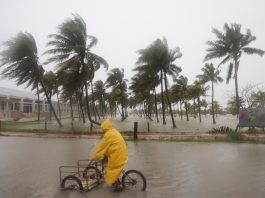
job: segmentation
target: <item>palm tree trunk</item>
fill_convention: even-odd
[[[95,108],[94,94],[93,89],[93,85],[92,80],[90,81],[91,87],[91,93],[92,107],[93,112],[95,119],[96,122],[97,120],[97,116]]]
[[[145,106],[145,102],[143,102],[142,107],[142,113],[144,117],[145,119],[146,117],[146,115],[145,108],[146,110]]]
[[[238,91],[238,75],[237,77],[238,71],[239,63],[236,57],[234,62],[235,66],[235,73],[234,78],[235,76],[235,82],[236,96],[236,101],[237,105],[236,103],[237,110],[236,113],[238,118],[238,116],[240,105],[240,101]]]
[[[107,116],[109,114],[110,110],[110,105],[107,100],[103,97],[103,103],[104,107],[103,105],[104,109],[104,115]]]
[[[83,121],[83,125],[85,122],[84,108],[83,110],[84,107],[82,97],[83,99],[82,95],[83,97],[83,87],[79,88],[81,89],[80,92],[79,94],[78,92],[78,96],[80,108]]]
[[[37,98],[38,102],[38,121],[40,121],[40,104],[39,91],[39,85],[37,82],[37,94],[38,100]]]
[[[80,105],[78,100],[77,99],[77,103],[78,113],[78,117],[80,121],[81,118]]]
[[[52,120],[52,110],[50,106],[50,120]],[[50,91],[50,99],[51,101],[52,94]]]
[[[87,111],[88,118],[91,124],[91,128],[93,125],[94,124],[99,125],[101,124],[93,120],[92,119],[90,113],[89,103],[88,96],[88,91],[87,82],[83,83],[85,84],[86,100],[87,105],[86,103]]]
[[[180,99],[180,114],[181,120],[183,120],[183,116],[182,107],[182,103]]]
[[[46,97],[50,105],[50,107],[54,115],[57,122],[60,127],[64,127],[63,126],[57,116],[52,104],[51,100],[48,96],[47,92],[41,79],[40,82],[40,83],[44,91]]]
[[[200,124],[202,122],[201,115],[201,106],[200,101],[200,97],[199,95],[197,99],[198,103],[198,109]]]
[[[180,101],[177,101],[176,106],[177,104],[177,110],[176,116],[177,118],[177,114],[180,119],[180,110],[179,105]]]
[[[212,112],[213,124],[216,124],[215,118],[214,107],[214,84],[212,80]]]
[[[59,99],[58,95],[59,95],[57,90],[57,102],[58,108],[59,118],[61,121],[61,112]]]
[[[97,117],[98,115],[99,120],[101,120],[101,118],[96,105],[95,106],[95,110]]]
[[[161,77],[160,81],[161,79],[160,85],[161,83],[161,95],[162,109],[162,113],[163,125],[166,125],[165,114],[165,105],[164,100],[163,85],[163,73],[161,69],[160,79]]]
[[[112,119],[113,116],[113,106],[109,101],[109,108],[111,116]]]
[[[157,100],[156,91],[154,87],[154,91],[155,103],[155,111],[156,115],[157,123],[159,123],[158,114],[157,104]]]
[[[103,118],[104,120],[104,108],[103,99],[102,97],[99,101],[100,109],[101,115]]]
[[[115,101],[114,105],[114,109],[113,110],[115,111],[113,111],[115,119],[117,116],[117,103]]]
[[[120,115],[122,116],[122,112],[120,110],[118,106],[115,107],[117,108]]]
[[[57,89],[57,101],[59,114],[59,119],[61,120],[62,119],[61,110],[59,97],[59,93]]]
[[[124,111],[124,100],[123,93],[122,91],[121,101],[121,105],[122,117],[122,121],[125,120]]]
[[[72,102],[72,98],[70,98],[70,109],[71,113],[70,111],[71,116],[71,120],[74,121],[73,112]]]
[[[195,97],[193,99],[193,111],[194,115],[193,115],[195,119],[196,117],[196,110]]]
[[[173,127],[174,128],[176,128],[176,126],[174,118],[172,109],[170,100],[168,95],[167,80],[166,74],[164,71],[164,77],[165,87],[166,95],[168,103],[169,108],[172,121]]]
[[[186,120],[189,121],[188,108],[187,101],[185,99],[184,105],[185,103],[185,108],[186,116]]]
[[[217,120],[218,112],[218,108],[216,103],[215,108],[215,116]]]

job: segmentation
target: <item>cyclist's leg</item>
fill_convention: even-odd
[[[122,192],[122,186],[120,181],[119,178],[111,185],[114,187],[114,191],[120,192],[121,190]]]

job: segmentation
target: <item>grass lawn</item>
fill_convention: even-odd
[[[84,124],[78,120],[77,119],[72,123],[70,119],[66,119],[61,121],[63,125],[63,127],[59,127],[56,121],[52,120],[53,121],[46,121],[46,125],[44,120],[40,121],[26,121],[22,122],[16,121],[1,121],[1,131],[22,131],[39,132],[37,131],[46,132],[44,131],[65,132],[91,132],[90,128],[90,124],[86,123]],[[95,126],[93,128],[93,132],[99,132],[99,127]]]

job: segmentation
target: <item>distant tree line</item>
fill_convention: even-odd
[[[166,124],[166,115],[170,116],[174,128],[176,128],[175,119],[178,115],[181,120],[185,116],[188,122],[190,115],[202,121],[202,114],[206,115],[209,110],[215,125],[217,113],[225,113],[214,97],[214,85],[223,81],[220,75],[219,66],[228,64],[227,84],[233,77],[235,81],[235,96],[229,100],[227,111],[236,114],[243,101],[239,96],[238,73],[240,59],[242,54],[251,54],[264,55],[264,50],[248,47],[250,43],[256,39],[248,29],[245,34],[241,33],[241,24],[225,24],[222,32],[214,28],[212,32],[216,35],[216,40],[206,42],[207,46],[205,58],[205,64],[202,68],[202,73],[197,75],[197,79],[193,83],[188,83],[188,78],[181,74],[182,68],[174,63],[183,56],[179,47],[169,49],[166,38],[157,39],[145,48],[138,50],[138,58],[133,70],[134,74],[130,81],[124,78],[124,70],[117,67],[112,68],[107,74],[105,82],[100,80],[93,82],[98,71],[102,66],[107,72],[110,66],[105,59],[91,50],[98,42],[97,37],[87,34],[86,22],[80,16],[76,14],[62,22],[58,27],[57,32],[48,36],[47,50],[44,54],[49,56],[45,62],[40,63],[37,47],[34,37],[29,33],[21,32],[3,44],[5,48],[1,53],[1,67],[4,67],[2,74],[4,78],[16,80],[17,85],[25,84],[35,90],[39,98],[39,94],[44,94],[50,105],[51,112],[61,127],[61,110],[57,116],[51,101],[53,96],[57,96],[58,106],[60,101],[69,102],[71,107],[71,118],[73,118],[72,104],[78,105],[79,118],[85,123],[87,118],[93,127],[93,124],[100,125],[99,121],[108,115],[113,116],[120,114],[122,122],[128,115],[128,109],[131,109],[140,116]],[[251,93],[252,106],[264,106],[264,90]],[[220,64],[216,67],[209,60],[222,57]],[[45,71],[44,66],[48,64],[54,64],[55,71]],[[205,98],[209,89],[211,94],[211,101],[209,106]]]

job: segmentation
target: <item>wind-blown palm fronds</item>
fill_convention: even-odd
[[[205,57],[204,62],[216,58],[223,58],[219,65],[225,64],[229,62],[229,67],[227,76],[226,80],[227,84],[233,75],[235,79],[235,84],[237,104],[237,112],[240,105],[239,101],[238,88],[238,78],[237,73],[238,75],[239,64],[240,58],[243,53],[250,54],[250,55],[255,54],[262,56],[265,52],[263,50],[255,48],[247,47],[250,43],[256,40],[256,37],[252,35],[251,31],[248,28],[245,35],[241,33],[241,24],[231,24],[229,25],[226,23],[223,28],[224,32],[223,33],[214,27],[212,31],[216,36],[216,41],[207,41],[208,48],[206,49],[207,53]]]
[[[25,83],[28,88],[30,86],[37,87],[38,81],[44,89],[42,78],[44,70],[40,64],[38,60],[37,49],[36,43],[34,37],[29,33],[23,33],[21,32],[15,37],[3,43],[5,47],[6,45],[6,49],[1,52],[1,66],[6,66],[3,71],[2,74],[4,78],[12,79],[16,79],[17,86]],[[51,100],[48,96],[46,91],[44,88],[45,94],[47,99],[54,114],[59,126],[63,126],[62,125],[57,116],[54,110],[52,105]]]

